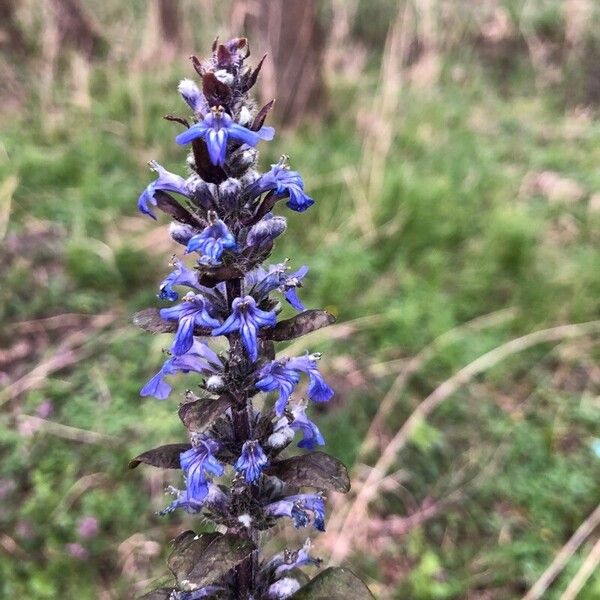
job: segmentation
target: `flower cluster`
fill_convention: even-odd
[[[177,582],[163,598],[235,598],[275,600],[291,597],[300,587],[297,567],[319,563],[309,553],[310,545],[263,560],[257,545],[257,532],[271,528],[283,517],[299,528],[325,529],[325,491],[348,491],[349,484],[345,467],[334,458],[313,449],[326,441],[307,413],[308,401],[326,403],[334,394],[319,370],[320,353],[275,357],[275,342],[293,339],[334,321],[326,311],[307,310],[297,293],[309,271],[306,266],[289,267],[288,261],[266,265],[276,238],[286,230],[286,216],[273,214],[282,198],[288,210],[302,213],[313,205],[299,173],[289,169],[287,156],[262,175],[257,172],[257,143],[274,139],[274,128],[263,125],[272,103],[257,111],[248,96],[263,61],[253,71],[245,62],[250,52],[245,38],[215,45],[209,60],[192,59],[202,85],[188,79],[181,82],[178,90],[193,114],[187,117],[168,117],[186,127],[174,140],[190,149],[187,177],[173,174],[154,161],[149,164],[158,177],[139,195],[138,208],[144,214],[156,219],[156,208],[174,219],[169,232],[183,251],[171,261],[173,269],[159,285],[158,297],[168,305],[137,314],[136,322],[150,331],[174,334],[161,368],[143,387],[140,395],[166,399],[172,391],[170,378],[180,373],[195,374],[196,393],[189,391],[178,413],[189,434],[189,443],[164,446],[143,453],[131,463],[182,469],[183,489],[168,488],[174,498],[161,514],[182,510],[209,518],[219,526],[218,532],[178,541],[169,564]],[[281,453],[297,437],[303,454],[282,459]],[[223,568],[214,568],[215,555],[226,547],[231,542]],[[278,318],[285,306],[280,299],[290,304],[291,318]],[[260,410],[253,398],[266,395]],[[204,562],[211,566],[209,575],[204,572]]]

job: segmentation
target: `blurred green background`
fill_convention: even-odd
[[[248,33],[252,47],[272,51],[261,93],[281,90],[277,140],[261,147],[263,167],[287,153],[318,204],[302,217],[288,213],[289,230],[273,255],[312,267],[301,296],[309,307],[324,307],[338,315],[338,325],[293,347],[325,352],[322,368],[338,394],[317,416],[331,452],[351,466],[356,492],[370,474],[375,497],[344,526],[341,519],[357,497],[331,498],[332,525],[315,550],[353,567],[381,599],[523,598],[582,523],[590,525],[538,597],[600,599],[600,514],[600,365],[600,169],[600,8],[595,0],[412,0],[131,1],[1,0],[0,5],[0,407],[0,598],[132,598],[164,573],[168,541],[183,528],[199,524],[179,513],[161,519],[153,513],[165,505],[164,486],[179,483],[179,474],[127,469],[127,459],[154,445],[181,440],[183,431],[175,414],[179,393],[166,402],[138,398],[139,387],[158,369],[168,338],[138,332],[130,320],[135,311],[158,304],[155,294],[175,247],[163,221],[157,224],[136,213],[136,197],[152,178],[145,165],[151,158],[182,174],[186,153],[172,141],[179,128],[161,118],[166,113],[186,114],[176,89],[179,78],[192,76],[188,55],[208,53],[213,38]],[[370,469],[409,417],[412,426],[380,475]],[[178,377],[177,392],[192,384]],[[280,544],[295,537],[282,529]],[[387,412],[373,421],[383,402]]]

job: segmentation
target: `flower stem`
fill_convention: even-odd
[[[237,389],[232,391],[235,398],[235,404],[232,408],[232,427],[235,441],[241,445],[246,441],[252,438],[252,424],[251,419],[252,413],[248,395],[244,390]],[[242,600],[247,600],[253,592],[258,560],[257,552],[254,552],[238,565],[235,571],[237,599]],[[235,365],[244,365],[246,358],[242,346],[239,342],[239,334],[233,334],[230,339],[230,364]],[[233,279],[226,282],[227,299],[230,310],[234,299],[242,296],[242,279]],[[251,525],[243,531],[252,541],[256,541],[257,533]],[[253,495],[252,486],[248,486],[248,496]]]

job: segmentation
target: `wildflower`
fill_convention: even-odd
[[[205,97],[193,80],[187,79],[183,79],[178,86],[178,90],[185,101],[195,113],[201,113],[207,110],[208,106]]]
[[[270,327],[275,325],[276,321],[276,314],[272,311],[264,311],[258,308],[254,299],[250,296],[235,298],[232,304],[232,313],[221,326],[212,330],[212,336],[228,334],[239,330],[243,344],[251,360],[256,361],[258,354],[258,343],[257,336],[259,327]]]
[[[149,164],[152,170],[158,173],[158,178],[153,182],[149,184],[139,197],[137,206],[141,212],[155,219],[156,218],[149,205],[157,206],[154,195],[157,190],[174,192],[189,197],[186,181],[183,177],[179,176],[168,171],[155,161],[150,161]]]
[[[79,537],[85,539],[91,538],[96,536],[99,530],[99,525],[98,521],[95,517],[87,516],[80,519],[77,526],[77,532]]]
[[[297,296],[297,288],[302,286],[302,280],[308,272],[308,266],[303,266],[295,272],[291,274],[287,274],[287,266],[286,263],[271,266],[267,275],[262,271],[264,275],[263,279],[257,283],[251,291],[259,302],[269,293],[274,290],[278,290],[282,292],[285,298],[292,307],[299,311],[305,310],[305,307]]]
[[[248,191],[249,197],[256,197],[267,191],[273,191],[277,198],[283,198],[287,196],[289,198],[286,204],[289,208],[297,212],[303,212],[314,204],[314,200],[305,193],[303,180],[298,172],[290,170],[287,164],[287,157],[283,156],[278,163],[271,165],[271,170],[263,175],[252,185]]]
[[[306,414],[306,403],[302,402],[294,407],[292,410],[293,420],[290,424],[290,428],[303,433],[303,439],[297,444],[299,448],[312,449],[317,445],[324,445],[325,441],[320,431],[314,422],[309,419]]]
[[[174,285],[179,285],[189,287],[194,289],[198,289],[198,272],[188,267],[181,261],[174,256],[170,265],[176,268],[160,283],[158,298],[165,300],[174,301],[178,299],[179,295],[173,288]]]
[[[313,527],[320,531],[325,531],[324,523],[325,513],[324,502],[323,497],[319,494],[297,494],[269,504],[265,508],[265,512],[268,516],[277,517],[281,517],[285,516],[291,518],[296,528],[306,527],[311,521],[311,512],[312,514],[312,523]]]
[[[66,546],[67,551],[70,556],[78,560],[84,560],[89,557],[89,553],[87,549],[81,544],[77,542],[73,543],[68,543]]]
[[[264,392],[279,391],[279,397],[275,405],[276,414],[279,416],[283,415],[289,399],[295,387],[300,380],[300,374],[293,370],[287,368],[284,360],[277,360],[269,363],[263,367],[259,373],[259,378],[255,384],[258,389]]]
[[[268,464],[268,459],[258,442],[254,440],[247,440],[242,447],[242,453],[235,464],[235,469],[239,472],[243,473],[247,483],[251,483],[255,481],[259,478],[263,468]]]
[[[183,302],[175,306],[161,309],[160,314],[163,319],[170,320],[178,320],[178,327],[175,336],[172,348],[173,353],[178,356],[185,354],[193,346],[193,334],[195,326],[211,328],[218,327],[221,323],[210,314],[212,307],[209,301],[201,294],[196,294],[189,292],[182,298]]]
[[[209,481],[207,484],[207,493],[202,499],[194,498],[187,489],[181,490],[169,486],[167,490],[171,495],[175,496],[175,500],[167,507],[158,513],[162,516],[168,514],[180,508],[191,514],[196,514],[206,506],[214,506],[221,507],[225,505],[227,501],[227,497],[223,491],[216,485]]]
[[[317,362],[320,358],[319,354],[307,355],[303,357],[278,359],[266,364],[259,373],[259,378],[255,385],[260,390],[265,392],[279,391],[279,397],[275,405],[276,415],[281,416],[295,387],[300,379],[300,373],[305,372],[309,377],[309,383],[307,394],[310,399],[316,402],[326,402],[332,397],[334,392],[323,379],[317,368]]]
[[[204,500],[208,494],[208,482],[206,478],[206,472],[216,476],[221,476],[224,472],[224,467],[215,459],[214,454],[219,448],[219,443],[210,438],[205,438],[200,440],[189,450],[180,454],[180,464],[186,479],[186,490],[189,498],[198,503]]]
[[[310,554],[312,544],[310,539],[306,539],[303,547],[298,550],[293,552],[288,550],[279,553],[273,556],[264,567],[265,570],[273,572],[275,578],[281,577],[284,573],[293,569],[312,564],[318,566],[322,561],[317,558],[313,558]]]
[[[222,220],[218,219],[216,214],[212,210],[208,214],[211,224],[200,233],[194,236],[189,240],[186,251],[188,253],[195,251],[199,251],[203,258],[210,264],[218,264],[224,249],[236,249],[236,240]]]
[[[205,344],[194,338],[191,348],[185,353],[181,355],[175,355],[166,360],[159,372],[148,381],[140,392],[140,396],[153,396],[161,400],[166,399],[169,395],[172,389],[170,385],[164,381],[165,376],[175,374],[179,372],[185,373],[192,372],[196,372],[205,374],[214,373],[218,367],[222,367],[221,362],[217,355]]]
[[[224,110],[222,106],[211,108],[210,112],[200,121],[176,137],[176,142],[183,145],[199,138],[205,140],[211,162],[215,165],[224,166],[228,139],[238,140],[250,146],[256,146],[260,140],[273,140],[275,130],[271,127],[263,126],[256,132],[239,125]]]

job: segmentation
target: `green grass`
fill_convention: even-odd
[[[438,88],[427,92],[405,91],[392,126],[394,134],[381,196],[373,200],[375,236],[368,242],[350,224],[355,208],[339,169],[360,165],[362,135],[354,130],[354,113],[368,100],[369,86],[333,95],[332,115],[324,125],[281,136],[262,152],[265,166],[285,150],[319,203],[303,217],[289,214],[289,231],[273,258],[291,257],[312,267],[302,295],[308,306],[326,306],[345,321],[372,314],[379,318],[341,341],[319,342],[317,350],[326,350],[323,366],[339,390],[336,402],[319,415],[330,452],[352,465],[360,442],[394,375],[373,376],[369,364],[414,355],[439,335],[471,319],[511,306],[517,318],[497,327],[471,332],[438,352],[412,379],[386,426],[394,431],[435,386],[481,354],[519,335],[551,325],[597,319],[600,288],[599,215],[587,209],[589,195],[600,187],[600,124],[592,120],[576,138],[565,134],[569,122],[554,96],[533,95],[528,81],[515,79],[502,94],[476,63],[460,85],[446,75]],[[0,443],[2,449],[0,526],[17,544],[0,561],[0,596],[97,598],[101,589],[123,598],[134,582],[162,575],[167,541],[188,522],[181,514],[161,520],[152,513],[165,504],[160,490],[178,475],[127,471],[127,459],[153,445],[181,439],[182,431],[174,413],[176,398],[164,403],[138,397],[138,389],[157,370],[166,339],[137,332],[129,320],[134,311],[155,304],[155,287],[167,271],[166,261],[140,242],[156,225],[135,214],[136,196],[151,179],[144,162],[154,157],[174,171],[185,156],[173,143],[175,128],[159,116],[180,108],[174,89],[178,74],[129,77],[100,69],[94,74],[90,113],[71,108],[48,120],[32,106],[18,119],[3,124],[0,178],[18,176],[7,239],[29,239],[33,249],[6,250],[0,292],[2,322],[8,323],[72,312],[94,314],[113,310],[117,319],[109,331],[91,333],[83,357],[67,369],[51,373],[36,389],[21,395],[2,416]],[[377,560],[353,556],[354,568],[371,577],[381,597],[427,599],[463,598],[487,589],[497,598],[517,598],[531,585],[600,498],[600,461],[591,448],[600,415],[592,371],[599,347],[580,341],[533,349],[504,362],[456,393],[418,431],[397,461],[405,474],[404,486],[417,502],[464,485],[464,501],[399,540],[391,539]],[[576,204],[552,205],[542,196],[519,197],[524,175],[549,169],[580,182],[589,192]],[[105,435],[98,443],[73,441],[41,431],[28,436],[18,427],[20,413],[32,414],[44,399],[54,402],[53,421]],[[7,383],[56,353],[65,331],[44,338],[28,337],[29,355],[7,368]],[[76,540],[76,520],[90,514],[101,521],[101,534],[89,543],[90,560],[80,563],[66,554],[65,545]],[[407,504],[391,492],[375,503],[380,514],[406,514]],[[547,598],[557,598],[584,556],[577,555]],[[336,357],[351,360],[362,376],[358,382],[349,382]],[[50,248],[39,247],[40,229],[52,225],[56,233]],[[600,579],[596,574],[581,595],[584,600],[599,597]],[[0,341],[14,353],[17,340],[7,327]],[[559,234],[566,218],[572,233]],[[400,564],[406,577],[394,579]]]

